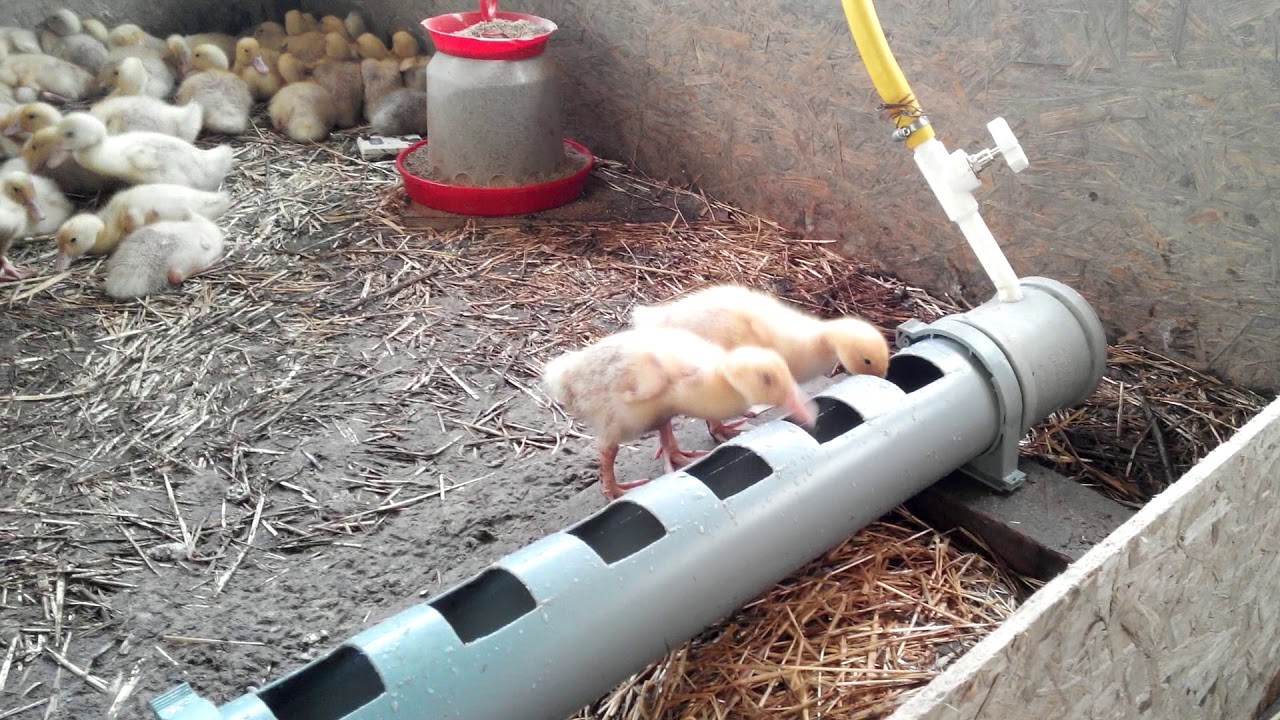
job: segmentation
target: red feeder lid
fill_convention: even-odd
[[[453,34],[484,21],[481,13],[476,11],[434,16],[421,22],[422,27],[427,31],[437,50],[446,54],[464,58],[494,60],[516,60],[534,57],[542,53],[549,37],[558,27],[554,22],[534,15],[512,12],[500,11],[495,14],[495,19],[514,21],[524,20],[545,29],[541,34],[524,38],[498,38],[470,37]]]

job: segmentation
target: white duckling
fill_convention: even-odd
[[[232,167],[233,151],[230,146],[222,145],[208,149],[201,149],[179,138],[152,132],[136,131],[110,136],[100,119],[86,113],[70,113],[56,126],[62,139],[61,147],[47,162],[55,169],[69,155],[89,170],[134,184],[153,183],[169,183],[187,185],[202,190],[216,190]]]
[[[203,191],[181,185],[163,184],[142,184],[117,192],[97,213],[83,213],[72,217],[63,223],[56,235],[59,252],[54,266],[60,271],[66,269],[75,260],[84,255],[99,255],[111,253],[127,234],[139,226],[138,218],[142,218],[142,224],[159,221],[184,219],[189,214],[196,214],[211,220],[219,218],[232,205],[228,193]]]
[[[114,95],[143,94],[160,99],[169,98],[175,83],[174,73],[160,55],[142,45],[129,45],[112,49],[98,73],[97,82],[100,89],[113,89]],[[143,72],[137,71],[140,63]]]
[[[15,88],[24,87],[48,96],[65,101],[77,101],[89,95],[93,85],[93,74],[81,67],[54,56],[39,54],[12,54],[0,62],[0,82]]]
[[[356,38],[363,34],[367,31],[366,24],[363,18],[357,10],[351,10],[343,21],[346,28],[348,37]]]
[[[108,56],[108,49],[105,44],[85,31],[80,18],[73,12],[65,8],[60,8],[49,15],[42,23],[41,42],[45,53],[65,60],[81,67],[94,74],[98,72]]]
[[[267,108],[275,130],[297,142],[318,142],[328,138],[335,124],[336,110],[332,96],[326,88],[311,80],[306,80],[301,63],[288,53],[280,55],[279,66],[281,75],[289,82],[273,96]]]
[[[36,33],[29,29],[3,25],[0,29],[0,49],[8,53],[19,54],[37,54],[43,52]]]
[[[691,332],[725,349],[747,346],[759,346],[777,351],[787,362],[793,376],[802,384],[830,371],[838,361],[850,373],[884,376],[888,367],[889,347],[880,330],[870,323],[855,317],[822,320],[766,293],[737,285],[721,285],[707,288],[663,304],[634,307],[631,324],[637,328],[680,328]],[[710,422],[707,429],[718,439],[733,436],[742,420],[729,424]]]
[[[109,259],[104,287],[107,295],[117,299],[132,298],[151,294],[179,284],[213,266],[221,258],[225,242],[223,232],[210,220],[196,213],[188,213],[183,219],[146,222],[132,210],[124,222],[129,232]]]
[[[124,23],[113,28],[108,35],[108,44],[112,47],[118,48],[133,47],[143,47],[159,55],[163,55],[168,50],[164,41],[148,33],[139,26],[132,23]]]
[[[138,57],[127,57],[122,59],[110,75],[111,90],[106,97],[111,98],[139,96],[149,96],[146,91],[150,79],[142,60]]]
[[[92,106],[88,112],[103,122],[110,134],[117,134],[133,131],[149,131],[173,136],[194,143],[202,128],[203,110],[199,104],[176,106],[146,95],[108,97]]]
[[[27,273],[14,265],[8,257],[8,252],[14,241],[25,235],[29,219],[27,209],[13,202],[6,197],[0,196],[0,280],[19,280],[26,277]]]
[[[617,498],[623,491],[645,483],[648,479],[619,483],[613,469],[619,444],[658,429],[669,467],[698,454],[679,450],[669,420],[679,414],[711,420],[725,420],[760,402],[786,406],[801,423],[812,424],[816,416],[812,403],[806,401],[779,354],[763,348],[742,347],[729,351],[678,328],[626,329],[579,350],[567,352],[546,364],[541,378],[555,400],[570,413],[590,425],[597,437],[600,455],[600,482],[606,497]]]
[[[191,59],[191,66],[196,71],[185,77],[174,98],[178,105],[195,104],[202,108],[202,124],[204,129],[211,132],[238,136],[246,130],[253,105],[253,98],[248,86],[240,76],[229,71],[229,59],[217,45],[203,44],[195,47]]]
[[[28,222],[27,233],[33,235],[46,235],[54,233],[71,215],[74,209],[72,204],[62,192],[55,182],[47,178],[31,174],[24,170],[11,170],[0,174],[0,193],[9,200],[25,208],[28,213]]]
[[[61,138],[56,125],[37,130],[24,144],[20,152],[20,158],[26,171],[52,179],[65,193],[81,196],[90,196],[119,187],[122,183],[118,180],[100,175],[85,168],[71,157],[55,168],[48,167],[48,160],[61,146]]]

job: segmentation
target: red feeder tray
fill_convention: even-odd
[[[483,21],[481,13],[477,11],[439,15],[422,21],[421,25],[428,33],[437,50],[452,56],[473,59],[502,60],[515,60],[534,57],[542,53],[549,37],[558,27],[554,22],[534,15],[502,11],[496,12],[493,18],[510,21],[525,20],[546,29],[544,33],[530,37],[516,39],[500,38],[466,37],[453,34]]]
[[[570,203],[581,195],[594,164],[594,156],[586,147],[566,137],[563,144],[587,158],[586,165],[571,175],[540,183],[518,186],[500,187],[460,186],[423,178],[408,171],[404,163],[409,154],[426,145],[429,139],[422,140],[402,150],[396,158],[396,167],[404,182],[408,196],[414,201],[430,208],[461,215],[500,217],[526,214],[552,209]]]

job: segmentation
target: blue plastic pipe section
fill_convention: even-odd
[[[1070,310],[1055,315],[1052,302],[1003,303],[998,327],[984,331],[981,321],[961,323],[979,333],[968,341],[915,327],[915,339],[892,359],[889,379],[853,376],[818,395],[819,422],[812,432],[780,419],[744,434],[688,467],[635,490],[585,520],[511,554],[466,583],[360,633],[333,653],[270,685],[217,708],[183,684],[151,703],[158,717],[167,720],[379,720],[398,718],[562,720],[646,665],[742,606],[812,559],[951,472],[1017,439],[1026,405],[1047,413],[1084,398],[1099,382],[1105,349],[1097,319],[1078,295],[1054,282],[1028,277],[1023,290],[1040,300],[1061,296]],[[1078,317],[1083,328],[1048,328],[1008,314],[1020,306],[1054,319]],[[1025,341],[1059,345],[1053,352],[1024,353],[1012,361],[996,349],[1002,343]],[[1020,386],[1037,382],[1039,360],[1053,365],[1035,389]],[[1027,338],[1010,337],[1007,327],[1027,328]],[[1033,404],[1006,394],[1029,391]],[[984,306],[973,311],[979,319],[990,314]],[[1063,372],[1074,363],[1088,371]]]

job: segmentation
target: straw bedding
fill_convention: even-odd
[[[713,282],[738,281],[768,289],[824,315],[857,312],[890,329],[906,318],[929,319],[964,308],[956,299],[938,297],[837,257],[826,244],[802,241],[774,224],[704,197],[702,217],[674,216],[668,225],[611,222],[409,232],[403,220],[404,199],[391,163],[362,163],[348,134],[320,147],[283,143],[268,132],[238,140],[225,263],[171,293],[132,303],[112,303],[100,293],[100,262],[0,287],[0,617],[0,717],[140,717],[141,702],[183,676],[221,702],[294,666],[369,622],[445,588],[565,519],[540,510],[595,491],[590,440],[544,396],[535,377],[548,356],[621,327],[633,303],[657,300]],[[970,539],[936,532],[901,511],[862,531],[703,636],[633,677],[579,718],[879,718],[1012,612],[1029,585],[998,568]],[[1082,408],[1051,417],[1024,440],[1025,453],[1126,503],[1141,505],[1257,411],[1265,400],[1135,346],[1112,347],[1107,380]],[[323,592],[377,609],[316,615],[302,638],[286,619],[261,626],[231,621]],[[607,161],[596,172],[619,192],[650,195],[657,183]],[[332,568],[355,562],[359,596],[325,585]],[[52,248],[37,241],[15,249],[16,262],[48,263]],[[406,526],[417,529],[413,562],[397,566]]]

